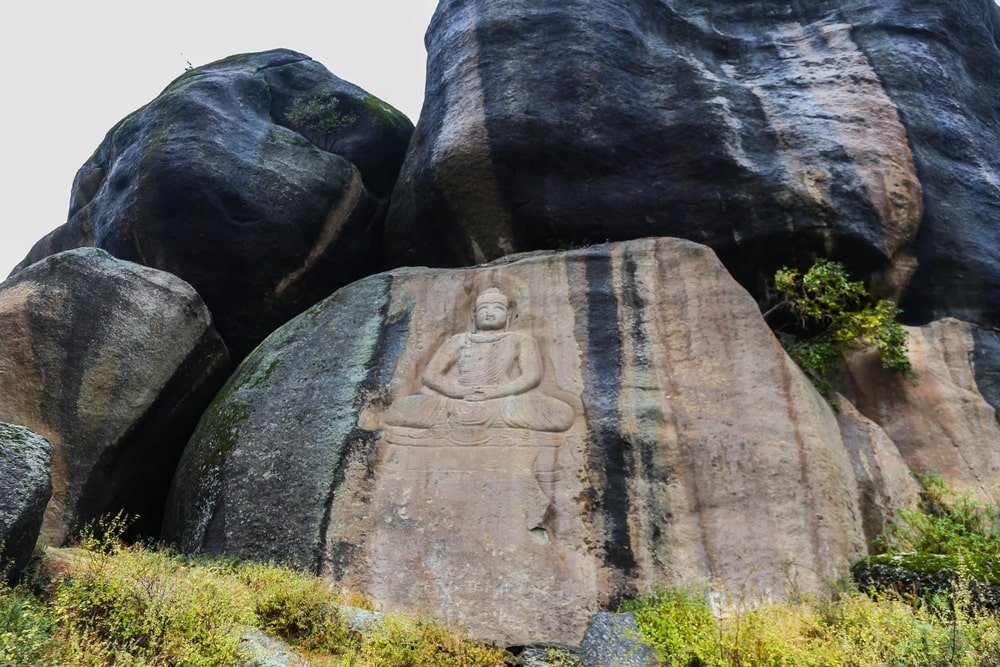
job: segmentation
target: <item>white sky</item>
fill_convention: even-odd
[[[4,64],[0,113],[4,153],[0,175],[0,282],[38,239],[65,221],[72,179],[115,122],[155,97],[171,80],[182,73],[188,60],[196,67],[232,54],[283,47],[302,52],[326,66],[332,73],[363,88],[404,112],[416,123],[422,101],[426,58],[422,38],[437,2],[433,0],[347,0],[262,2],[253,0],[143,2],[139,0],[92,0],[85,2],[6,2],[0,12],[0,55]]]

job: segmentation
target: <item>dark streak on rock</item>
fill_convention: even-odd
[[[976,383],[980,393],[984,398],[995,410],[998,422],[1000,422],[1000,331],[979,328],[975,328],[973,334],[974,341],[973,360],[973,367]]]
[[[159,535],[169,488],[181,455],[197,424],[201,412],[196,406],[208,406],[232,370],[228,358],[220,359],[217,352],[223,344],[213,328],[205,332],[165,385],[158,396],[117,447],[104,450],[93,466],[95,473],[89,477],[79,492],[77,525],[69,526],[69,535],[103,514],[115,514],[119,509],[136,518],[125,537],[155,537]],[[191,381],[200,375],[200,383]],[[146,473],[137,475],[139,469]]]
[[[372,397],[384,396],[386,385],[391,379],[400,356],[403,352],[410,324],[410,312],[399,313],[391,317],[388,313],[393,277],[389,274],[382,282],[381,302],[377,318],[380,323],[378,339],[372,349],[366,366],[367,372],[365,379],[358,385],[354,400],[354,408],[357,414],[361,414]],[[331,480],[330,489],[324,505],[324,512],[320,525],[314,564],[316,572],[321,572],[324,562],[329,562],[335,578],[340,578],[349,564],[349,559],[357,550],[356,545],[349,549],[342,543],[331,545],[327,551],[328,534],[334,497],[345,480],[348,466],[352,461],[366,461],[366,475],[370,475],[372,464],[380,435],[379,431],[354,427],[346,439]]]
[[[628,582],[636,566],[628,523],[630,504],[627,483],[632,474],[628,453],[633,445],[622,437],[617,408],[620,392],[620,375],[622,368],[622,343],[618,326],[618,304],[613,285],[612,265],[608,249],[604,247],[588,252],[586,260],[587,303],[588,320],[586,365],[587,380],[583,398],[587,407],[589,430],[587,443],[591,465],[595,467],[600,484],[597,505],[603,517],[605,529],[604,562]],[[626,597],[633,592],[623,583],[614,594]]]

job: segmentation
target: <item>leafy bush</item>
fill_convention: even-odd
[[[719,637],[720,628],[711,608],[702,596],[692,591],[657,587],[648,597],[624,603],[623,610],[633,612],[644,639],[664,658],[669,657],[674,665],[702,665],[721,664],[722,652]]]
[[[859,585],[880,590],[894,590],[924,596],[946,593],[956,586],[965,586],[974,602],[996,609],[1000,607],[1000,517],[995,507],[950,489],[939,475],[926,475],[921,478],[920,507],[901,510],[898,520],[876,539],[875,546],[883,552],[856,564],[852,570]]]
[[[331,592],[328,585],[319,577],[298,573],[291,576],[288,570],[274,565],[249,562],[236,566],[235,575],[251,594],[257,627],[267,633],[307,649],[317,651],[338,652],[352,643],[352,638],[337,614],[335,603],[337,599]]]
[[[379,627],[362,637],[357,648],[356,659],[361,660],[360,664],[377,666],[450,667],[495,667],[514,664],[511,655],[498,647],[470,642],[441,624],[415,621],[398,617],[389,617],[382,622]]]
[[[240,639],[248,626],[285,640],[316,665],[361,665],[432,667],[451,665],[482,667],[506,664],[511,655],[499,648],[474,642],[440,624],[390,616],[364,633],[348,630],[338,612],[345,599],[331,591],[323,579],[271,564],[185,558],[169,551],[123,542],[129,522],[119,515],[83,532],[79,548],[51,550],[48,586],[34,594],[25,583],[16,589],[0,586],[0,666],[48,665],[156,667],[229,667],[242,661]],[[362,597],[350,596],[347,600],[355,604],[368,604]]]
[[[112,664],[157,666],[162,665],[221,666],[236,664],[238,655],[239,626],[255,624],[251,596],[230,581],[215,567],[188,567],[171,553],[151,551],[140,546],[126,545],[110,537],[83,550],[83,557],[72,576],[56,583],[51,599],[58,627],[54,649],[60,664],[99,665]]]
[[[4,584],[0,584],[0,665],[35,665],[40,667],[55,664],[45,656],[48,651],[55,623],[48,609],[23,588],[11,588]]]
[[[773,286],[780,300],[765,313],[765,318],[782,312],[792,315],[777,330],[779,338],[791,357],[801,366],[824,394],[829,392],[831,375],[837,361],[844,352],[850,349],[867,346],[878,350],[883,367],[911,376],[912,368],[907,355],[906,333],[896,318],[899,312],[892,300],[872,300],[861,281],[852,281],[841,263],[820,259],[805,274],[795,269],[783,268],[776,272]]]
[[[995,507],[973,498],[967,494],[951,490],[943,478],[937,475],[929,474],[920,478],[921,491],[919,507],[903,509],[897,522],[888,528],[877,540],[877,544],[883,551],[912,552],[963,557],[970,560],[989,558],[1000,558],[1000,517]]]
[[[664,664],[680,667],[868,667],[876,665],[916,667],[946,665],[980,666],[995,665],[1000,654],[1000,623],[995,615],[979,612],[964,605],[934,605],[923,601],[915,606],[889,594],[875,598],[853,591],[823,599],[736,606],[717,619],[700,594],[688,591],[660,589],[647,597],[627,605],[636,615],[641,634]]]
[[[355,115],[342,113],[339,109],[340,101],[331,90],[318,93],[311,97],[298,100],[290,107],[286,114],[287,121],[316,144],[326,150],[330,150],[335,142],[340,131],[354,124],[359,118]]]

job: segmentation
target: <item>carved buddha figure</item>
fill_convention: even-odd
[[[387,425],[426,429],[451,426],[456,427],[513,428],[553,432],[567,431],[574,422],[574,409],[568,404],[538,391],[543,368],[537,345],[533,337],[508,330],[510,311],[508,298],[496,288],[488,288],[477,298],[474,310],[474,331],[454,335],[435,352],[423,375],[421,393],[401,398],[392,404],[384,417]]]

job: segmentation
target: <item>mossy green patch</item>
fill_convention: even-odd
[[[26,430],[23,428],[18,428],[12,425],[0,423],[0,440],[10,443],[19,444],[23,445],[27,443]]]
[[[214,416],[212,424],[213,428],[212,439],[213,446],[206,460],[209,466],[215,467],[221,464],[227,455],[237,444],[239,423],[246,419],[248,415],[248,410],[246,406],[236,403],[226,403],[220,407]]]
[[[274,373],[283,365],[284,359],[277,356],[272,357],[265,354],[251,367],[244,370],[239,379],[239,389],[256,389],[265,386]]]
[[[406,121],[406,117],[400,112],[387,103],[372,95],[368,94],[361,98],[361,104],[378,118],[382,124],[390,128]]]

